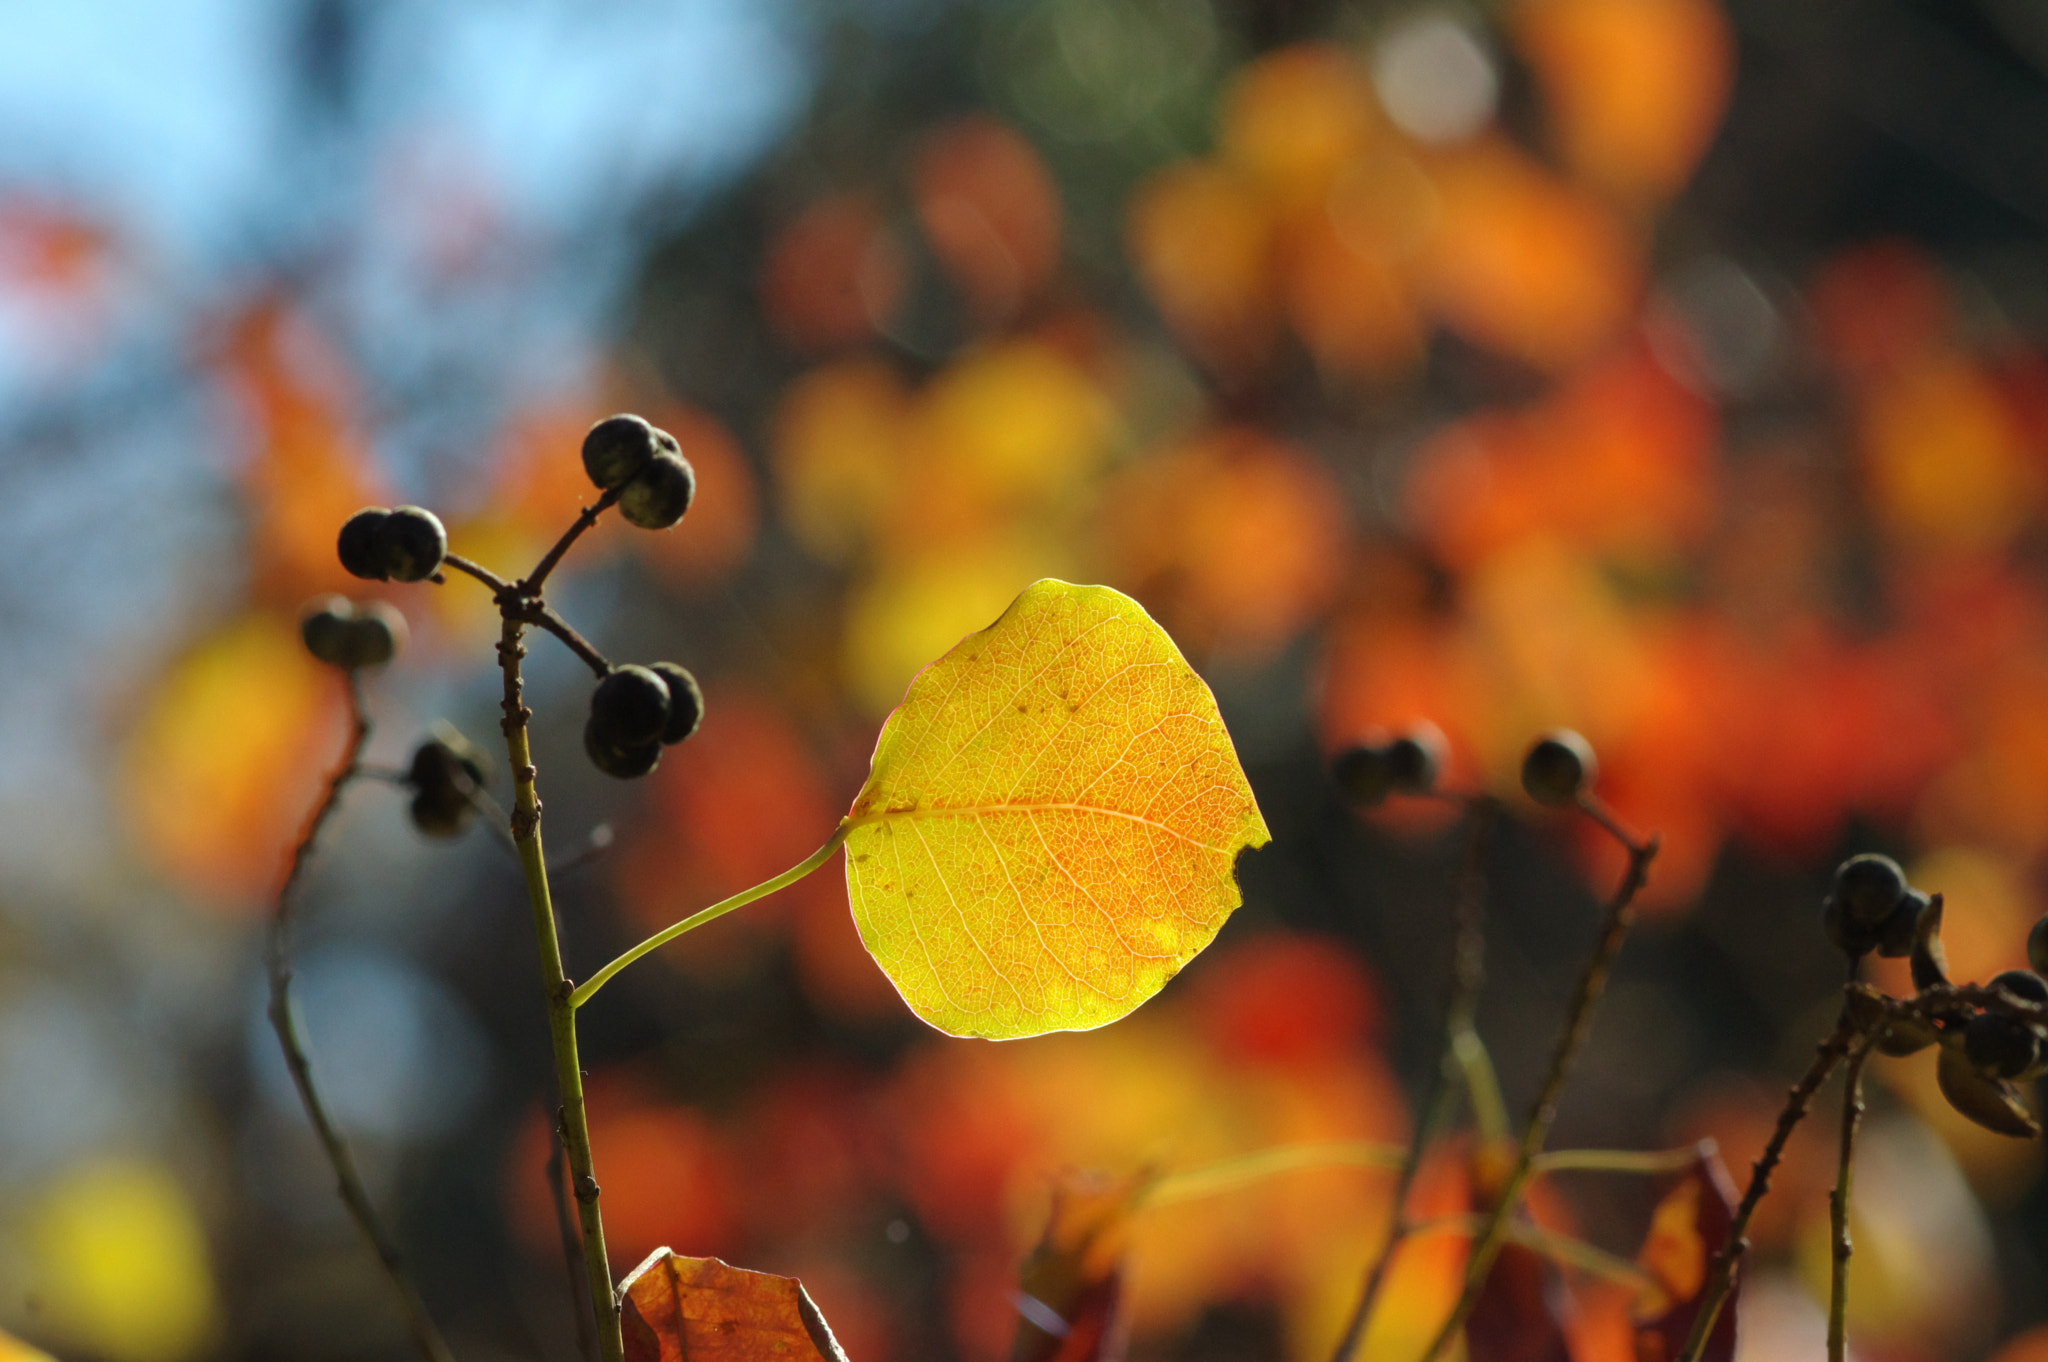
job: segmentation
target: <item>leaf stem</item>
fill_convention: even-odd
[[[600,1186],[595,1179],[577,1044],[572,986],[564,974],[540,830],[540,808],[529,738],[530,711],[523,705],[520,662],[525,654],[522,619],[509,601],[501,601],[503,624],[498,651],[504,679],[503,728],[514,786],[514,802],[508,823],[520,858],[533,919],[559,1093],[562,1139],[580,1219],[583,1257],[603,1362],[622,1362],[623,1348],[619,1310],[610,1277],[599,1204]]]
[[[1849,1226],[1849,1204],[1852,1191],[1854,1140],[1864,1107],[1862,1092],[1862,1069],[1871,1049],[1871,1038],[1865,1034],[1848,1057],[1845,1073],[1845,1088],[1839,1140],[1837,1182],[1830,1198],[1833,1243],[1829,1319],[1827,1344],[1829,1362],[1846,1362],[1847,1268],[1853,1252]]]
[[[1404,1152],[1400,1146],[1374,1142],[1348,1141],[1289,1144],[1258,1150],[1160,1177],[1142,1196],[1141,1208],[1154,1209],[1225,1193],[1278,1174],[1297,1170],[1348,1167],[1396,1170],[1403,1166]]]
[[[1514,1221],[1505,1232],[1506,1240],[1532,1250],[1556,1263],[1624,1284],[1639,1291],[1658,1286],[1655,1278],[1635,1263],[1579,1239],[1524,1221]],[[1410,1239],[1441,1233],[1456,1233],[1471,1237],[1483,1231],[1488,1217],[1474,1212],[1429,1218],[1410,1227]]]
[[[1813,1097],[1860,1034],[1845,1010],[1832,1034],[1822,1041],[1807,1071],[1791,1089],[1769,1141],[1753,1166],[1752,1177],[1732,1219],[1726,1244],[1717,1254],[1687,1341],[1679,1354],[1679,1362],[1698,1362],[1729,1292],[1737,1267],[1749,1248],[1746,1231],[1753,1214],[1769,1188],[1770,1178],[1793,1131],[1808,1112]]]
[[[1400,1169],[1392,1196],[1392,1216],[1387,1238],[1374,1257],[1333,1355],[1333,1362],[1348,1362],[1358,1352],[1397,1250],[1413,1230],[1407,1208],[1424,1154],[1450,1119],[1462,1069],[1459,1052],[1460,1037],[1474,1033],[1473,1020],[1484,971],[1484,909],[1486,894],[1485,859],[1499,805],[1482,795],[1467,802],[1468,834],[1454,911],[1455,926],[1443,1034],[1426,1095]]]
[[[1658,849],[1658,838],[1636,839],[1589,793],[1580,798],[1580,809],[1623,845],[1628,854],[1628,866],[1604,913],[1602,932],[1583,970],[1547,1072],[1522,1134],[1516,1159],[1489,1214],[1487,1228],[1475,1241],[1467,1262],[1463,1288],[1458,1301],[1423,1356],[1423,1362],[1434,1362],[1448,1350],[1475,1306],[1504,1240],[1508,1225],[1556,1117],[1557,1104],[1574,1063],[1589,1033],[1596,1005],[1605,988],[1611,966],[1633,922],[1633,905]]]
[[[852,829],[852,823],[843,820],[827,842],[802,862],[770,879],[721,901],[649,937],[614,959],[573,991],[570,1001],[571,1008],[579,1008],[587,1003],[605,983],[630,964],[687,932],[802,879],[820,867],[837,852]]]
[[[269,987],[268,1019],[277,1037],[298,1096],[336,1178],[338,1193],[347,1211],[370,1246],[399,1301],[415,1346],[426,1362],[453,1362],[450,1350],[405,1271],[395,1244],[377,1217],[346,1142],[334,1126],[317,1089],[291,1006],[289,938],[292,905],[322,830],[338,806],[348,782],[364,773],[359,761],[371,731],[357,674],[345,672],[352,729],[341,761],[329,777],[325,792],[294,851],[275,901],[266,952]]]

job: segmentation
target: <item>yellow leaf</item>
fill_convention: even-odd
[[[849,898],[864,943],[919,1017],[947,1033],[1002,1039],[1097,1027],[1122,1017],[1151,996],[1209,941],[1241,899],[1233,868],[1239,850],[1271,840],[1211,695],[1162,629],[1131,599],[1110,589],[1047,579],[1028,587],[993,626],[967,638],[919,675],[880,735],[868,781],[852,806],[846,843]]]

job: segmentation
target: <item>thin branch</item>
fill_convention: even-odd
[[[1369,1267],[1359,1295],[1332,1356],[1334,1362],[1349,1362],[1357,1353],[1399,1247],[1413,1231],[1407,1207],[1425,1152],[1449,1119],[1458,1088],[1460,1037],[1471,1031],[1484,970],[1485,861],[1499,805],[1483,795],[1467,803],[1468,835],[1454,911],[1455,927],[1443,1033],[1430,1085],[1397,1176],[1388,1236]]]
[[[580,536],[594,525],[603,512],[617,502],[621,489],[615,488],[604,492],[593,505],[582,509],[577,518],[519,586],[522,593],[531,597],[539,597],[548,577]]]
[[[1659,847],[1657,837],[1637,841],[1590,793],[1580,797],[1580,808],[1628,850],[1628,867],[1604,914],[1602,932],[1583,971],[1546,1074],[1523,1132],[1516,1160],[1489,1215],[1487,1231],[1477,1238],[1468,1259],[1463,1287],[1457,1303],[1423,1356],[1424,1362],[1436,1362],[1452,1344],[1476,1304],[1505,1237],[1505,1231],[1556,1116],[1557,1103],[1577,1057],[1591,1029],[1592,1018],[1613,963],[1633,921],[1633,905]]]
[[[540,627],[560,640],[601,679],[610,671],[610,664],[601,654],[554,610],[538,599],[527,599],[521,611],[521,622]]]
[[[1698,1362],[1728,1294],[1738,1266],[1750,1246],[1746,1234],[1749,1223],[1766,1192],[1790,1136],[1807,1113],[1814,1095],[1861,1034],[1845,1010],[1832,1034],[1822,1041],[1806,1073],[1791,1089],[1767,1145],[1754,1164],[1751,1179],[1731,1222],[1727,1242],[1716,1256],[1691,1330],[1678,1362]]]
[[[512,584],[474,562],[451,552],[445,555],[443,561],[445,566],[453,568],[474,578],[492,590],[494,596],[501,596],[512,590]]]
[[[1864,1107],[1862,1092],[1862,1069],[1871,1049],[1871,1037],[1865,1034],[1847,1060],[1844,1100],[1840,1131],[1837,1180],[1830,1199],[1833,1242],[1830,1303],[1827,1347],[1829,1362],[1846,1362],[1847,1272],[1853,1251],[1849,1227],[1849,1204],[1852,1191],[1854,1140]]]
[[[452,1354],[404,1270],[394,1243],[378,1219],[348,1147],[331,1120],[315,1084],[310,1062],[298,1032],[291,1005],[289,937],[293,900],[307,870],[321,832],[336,809],[347,784],[362,772],[359,762],[371,730],[356,673],[346,673],[352,727],[343,758],[330,777],[325,792],[295,850],[275,901],[266,954],[270,994],[268,1015],[302,1105],[336,1177],[339,1196],[374,1253],[398,1299],[415,1346],[426,1362],[452,1362]]]
[[[1694,1166],[1701,1158],[1700,1146],[1696,1145],[1676,1149],[1652,1151],[1575,1149],[1541,1153],[1532,1161],[1532,1171],[1541,1174],[1569,1171],[1579,1171],[1661,1175],[1684,1171]]]
[[[589,1284],[583,1271],[581,1241],[567,1186],[562,1117],[558,1108],[555,1120],[550,1125],[550,1152],[545,1169],[568,1277],[579,1355],[586,1362],[598,1362],[598,1347],[593,1325],[594,1312],[589,1302]]]

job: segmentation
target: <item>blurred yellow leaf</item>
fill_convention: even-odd
[[[1377,105],[1357,57],[1336,46],[1305,44],[1280,49],[1253,62],[1238,75],[1225,102],[1220,139],[1223,158],[1251,174],[1286,210],[1322,201],[1338,176],[1376,140],[1383,125]]]
[[[216,1297],[203,1228],[183,1188],[165,1168],[147,1162],[105,1161],[73,1166],[49,1185],[30,1215],[27,1238],[37,1280],[35,1292],[52,1336],[111,1362],[172,1362],[195,1354],[207,1341],[215,1325]]]
[[[1274,269],[1274,222],[1270,207],[1249,176],[1210,162],[1187,162],[1158,172],[1140,188],[1131,204],[1128,222],[1129,246],[1138,270],[1166,322],[1194,356],[1212,368],[1231,375],[1255,368],[1266,359],[1278,332]]]
[[[1241,898],[1233,868],[1238,851],[1271,840],[1209,690],[1138,603],[1107,588],[1045,580],[1028,588],[993,626],[968,638],[920,674],[879,738],[869,780],[853,805],[846,848],[849,897],[863,940],[920,1018],[952,1034],[1008,1038],[1106,1025],[1144,1002],[1209,942]]]
[[[797,1279],[732,1267],[717,1258],[688,1258],[662,1248],[632,1272],[620,1285],[626,1362],[847,1362],[829,1327]]]
[[[265,895],[282,873],[286,854],[310,811],[315,791],[340,751],[340,687],[332,673],[304,652],[294,620],[265,613],[246,615],[197,644],[172,666],[152,690],[147,707],[127,743],[121,776],[122,800],[143,844],[164,869],[194,891],[247,905]]]
[[[0,1362],[56,1362],[50,1355],[1,1330],[0,1331]]]
[[[903,382],[887,363],[866,359],[843,361],[812,370],[784,392],[774,419],[771,459],[780,494],[780,509],[792,532],[807,550],[825,562],[841,563],[863,544],[894,497],[901,472],[903,433],[911,403]]]

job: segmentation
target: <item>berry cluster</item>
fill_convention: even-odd
[[[663,747],[679,743],[695,732],[703,715],[702,694],[692,674],[673,662],[657,662],[650,665],[628,664],[611,668],[595,688],[584,733],[584,747],[593,764],[607,774],[624,779],[644,776],[658,765]]]
[[[321,662],[347,671],[388,664],[408,636],[404,618],[396,609],[381,601],[357,603],[339,595],[327,595],[310,602],[301,621],[301,637],[308,651]]]
[[[2048,917],[2036,924],[2028,940],[2029,968],[2003,971],[1981,989],[1956,989],[1950,982],[1941,941],[1942,898],[1914,889],[1897,863],[1887,856],[1863,853],[1840,864],[1823,904],[1823,926],[1831,941],[1854,962],[1873,951],[1885,957],[1908,958],[1917,996],[1910,1004],[1852,990],[1851,1001],[1883,1009],[1857,1021],[1880,1053],[1903,1057],[1939,1045],[1936,1075],[1940,1091],[1955,1110],[1981,1126],[2013,1137],[2038,1135],[2039,1123],[2018,1096],[2017,1084],[2048,1072],[2048,971]]]
[[[1337,753],[1330,771],[1343,796],[1356,807],[1375,807],[1392,794],[1422,795],[1433,792],[1443,769],[1447,745],[1441,730],[1424,720],[1395,735],[1373,734]],[[1598,769],[1593,750],[1583,737],[1570,729],[1556,729],[1545,734],[1532,746],[1522,765],[1521,778],[1525,792],[1539,804],[1556,807],[1573,805],[1590,786]]]
[[[421,832],[431,837],[450,838],[461,834],[476,811],[476,796],[488,780],[488,765],[485,756],[450,726],[436,723],[434,735],[415,750],[405,782],[415,791],[409,810],[412,821]]]
[[[587,432],[581,449],[585,471],[597,489],[616,493],[620,513],[631,523],[645,529],[666,529],[681,520],[696,494],[694,470],[682,454],[675,437],[635,414],[618,414],[599,421]]]
[[[1428,721],[1419,721],[1397,735],[1372,734],[1339,752],[1333,760],[1330,771],[1344,797],[1356,807],[1376,807],[1392,794],[1422,795],[1433,791],[1443,768],[1447,747],[1443,732]]]
[[[415,582],[432,578],[439,572],[447,553],[447,536],[441,521],[432,513],[416,506],[401,506],[394,509],[366,508],[353,514],[339,532],[338,547],[340,562],[349,573],[364,579]]]

